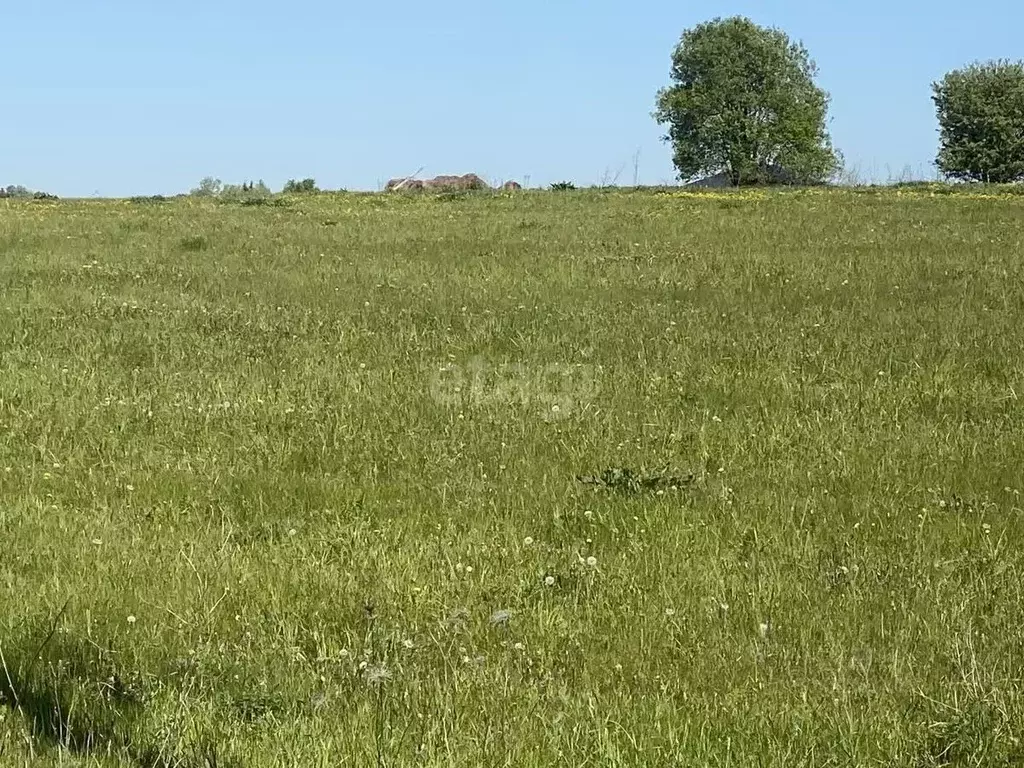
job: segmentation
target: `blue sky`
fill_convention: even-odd
[[[805,0],[719,3],[658,0],[525,0],[503,4],[454,0],[349,3],[324,0],[180,0],[171,4],[120,0],[8,1],[0,16],[0,43],[7,63],[0,70],[0,185],[19,184],[65,196],[115,196],[185,192],[207,174],[232,182],[261,177],[276,189],[288,178],[315,177],[324,188],[369,189],[424,166],[424,175],[476,172],[493,181],[528,178],[532,186],[567,179],[582,185],[613,179],[632,184],[637,152],[641,183],[663,183],[674,179],[669,150],[651,116],[656,90],[667,84],[670,54],[684,28],[716,16],[747,15],[760,24],[780,27],[806,44],[820,68],[819,83],[832,94],[831,129],[834,141],[861,179],[885,181],[909,168],[916,177],[930,176],[937,138],[930,84],[949,70],[978,59],[1020,58],[1024,7],[1018,0],[828,2]]]

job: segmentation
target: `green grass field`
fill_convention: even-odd
[[[1024,195],[938,194],[928,189],[677,194],[587,192],[425,197],[340,194],[285,198],[279,207],[210,202],[0,202],[0,765],[156,766],[990,766],[1024,760],[1024,460]],[[615,468],[687,481],[602,487],[577,480]]]

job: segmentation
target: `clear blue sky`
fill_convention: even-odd
[[[667,83],[670,54],[684,28],[715,16],[746,15],[761,24],[779,26],[806,44],[820,67],[819,82],[832,94],[831,127],[835,143],[862,178],[884,180],[908,167],[918,176],[930,175],[937,137],[929,84],[949,70],[977,59],[1023,56],[1024,5],[1019,0],[826,2],[822,0],[705,1],[522,0],[500,4],[471,0],[345,2],[322,0],[180,0],[168,4],[134,0],[0,0],[0,40],[6,61],[0,72],[0,185],[20,184],[66,196],[113,196],[185,192],[207,174],[231,183],[261,177],[276,189],[288,178],[314,176],[326,188],[373,189],[389,177],[409,174],[426,165],[425,174],[476,172],[493,181],[529,177],[532,185],[565,179],[588,185],[621,172],[619,183],[632,183],[636,151],[642,183],[672,181],[671,154],[650,114],[657,89]]]

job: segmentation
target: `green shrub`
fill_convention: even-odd
[[[209,246],[209,241],[205,236],[199,235],[189,236],[184,237],[179,241],[179,245],[182,251],[193,253],[197,253],[206,250]]]
[[[27,188],[21,185],[10,185],[5,188],[0,188],[0,198],[16,198],[25,199],[33,197],[33,192]]]
[[[283,189],[283,193],[302,193],[307,194],[312,193],[316,193],[320,191],[316,184],[315,179],[311,178],[307,178],[300,181],[292,179],[287,181]]]
[[[289,205],[286,200],[276,197],[268,196],[266,197],[251,197],[240,199],[238,202],[239,205],[248,207],[253,206],[262,206],[285,207]]]
[[[223,188],[223,184],[220,180],[213,177],[204,177],[201,181],[198,187],[194,188],[190,191],[189,195],[195,197],[215,197],[219,195]]]
[[[221,189],[218,199],[225,202],[238,203],[243,203],[255,200],[266,200],[273,196],[269,187],[261,180],[256,183],[250,182],[246,182],[241,185],[226,185]]]

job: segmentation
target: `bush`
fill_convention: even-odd
[[[950,72],[939,82],[933,84],[933,97],[940,126],[940,145],[936,165],[947,178],[995,183],[1008,183],[1024,181],[1024,62],[993,61]]]
[[[219,199],[225,202],[234,202],[243,203],[251,201],[268,199],[273,195],[270,189],[262,179],[258,183],[246,182],[241,185],[225,185],[221,190],[218,196]]]
[[[47,200],[57,200],[59,196],[40,191],[33,191],[21,185],[10,185],[4,188],[0,187],[0,199],[24,199]]]
[[[562,181],[560,182],[552,183],[550,186],[551,190],[556,191],[571,191],[577,189],[573,182],[566,181]]]
[[[219,195],[223,188],[222,182],[218,179],[211,177],[205,177],[196,188],[192,189],[189,194],[194,197],[215,197]]]
[[[247,181],[240,184],[224,184],[218,179],[211,177],[206,177],[189,193],[191,197],[214,198],[223,202],[236,203],[251,200],[269,199],[273,193],[263,180],[256,182]]]
[[[248,207],[251,206],[263,206],[286,207],[290,204],[287,201],[279,197],[266,196],[268,197],[250,197],[244,198],[238,201],[239,205]]]
[[[186,236],[179,241],[179,247],[186,252],[197,253],[206,250],[209,246],[209,240],[204,236],[198,234],[193,236]]]
[[[283,189],[283,193],[304,193],[302,194],[316,193],[320,191],[316,184],[315,179],[311,178],[307,178],[300,181],[292,179],[287,181]]]
[[[0,188],[0,198],[18,198],[25,199],[33,197],[33,192],[27,188],[21,185],[10,185],[5,188]]]

